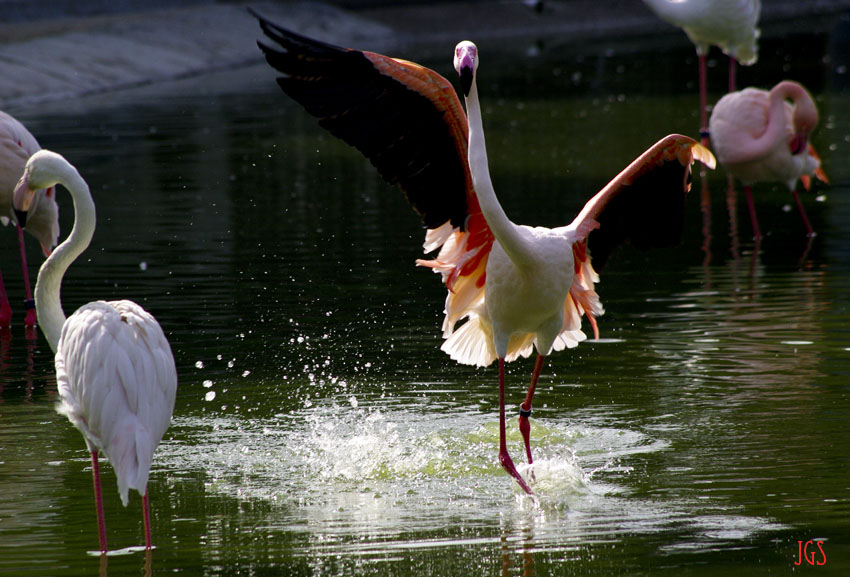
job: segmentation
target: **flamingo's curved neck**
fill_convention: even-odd
[[[474,78],[466,100],[469,131],[468,160],[474,186],[480,207],[489,227],[510,258],[519,265],[527,259],[525,244],[516,226],[506,215],[497,198],[490,178],[481,111],[475,79]]]
[[[40,267],[35,289],[35,299],[38,322],[48,341],[52,350],[56,351],[62,328],[66,319],[61,303],[61,284],[63,276],[70,265],[88,246],[92,238],[96,223],[95,208],[88,186],[79,174],[71,165],[65,162],[56,166],[56,176],[59,183],[66,187],[72,196],[75,214],[75,220],[70,235],[51,254]]]
[[[808,123],[817,124],[817,112],[813,102],[804,89],[794,82],[782,82],[769,91],[768,121],[764,132],[750,143],[749,156],[758,158],[769,153],[778,142],[786,140],[787,125],[785,103],[789,98],[794,102],[795,108],[794,119],[796,132],[800,130],[798,126],[803,119]],[[813,123],[810,117],[814,116]]]

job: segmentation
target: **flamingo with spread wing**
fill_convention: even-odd
[[[263,31],[277,46],[259,43],[270,65],[283,74],[277,79],[281,89],[319,119],[319,124],[363,153],[388,182],[398,184],[426,225],[425,252],[439,251],[435,258],[416,261],[439,272],[447,289],[442,349],[460,363],[485,366],[499,360],[500,463],[529,495],[533,491],[517,470],[506,448],[504,363],[538,351],[528,394],[520,407],[520,425],[529,462],[531,458],[529,417],[536,384],[546,356],[553,351],[573,347],[586,338],[581,329],[581,316],[587,316],[595,335],[599,335],[595,319],[604,312],[594,285],[599,279],[591,263],[588,238],[592,230],[591,245],[597,262],[604,260],[616,245],[628,239],[642,247],[676,244],[681,233],[684,199],[690,184],[690,167],[695,158],[713,167],[712,153],[688,137],[672,135],[658,141],[594,196],[570,225],[553,229],[516,225],[503,213],[490,182],[475,77],[478,61],[476,47],[467,41],[456,46],[455,63],[467,99],[469,122],[451,84],[441,75],[415,63],[369,52],[339,48],[292,32],[259,17]]]

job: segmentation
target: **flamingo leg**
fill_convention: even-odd
[[[734,183],[734,179],[731,175],[727,174],[727,208],[729,215],[730,236],[731,244],[731,251],[734,259],[737,261],[739,256],[739,243],[738,230],[737,207],[737,195]]]
[[[759,225],[752,194],[751,186],[747,185],[745,187],[745,193],[752,223],[754,237],[756,241],[760,241],[762,237]]]
[[[812,237],[816,234],[815,233],[811,225],[801,200],[795,188],[792,190],[792,194],[807,231],[807,236]]]
[[[2,277],[2,273],[0,273],[0,327],[6,327],[10,326],[11,322],[12,311],[8,299]]]
[[[499,458],[500,463],[505,470],[515,479],[527,494],[532,495],[533,493],[525,481],[517,470],[507,450],[505,418],[505,397],[504,393],[505,385],[505,363],[504,358],[499,358],[499,393],[500,415],[499,433],[500,437]]]
[[[524,440],[528,463],[532,465],[532,455],[530,445],[530,425],[529,420],[532,410],[532,401],[535,393],[537,382],[545,360],[545,355],[538,354],[536,360],[532,375],[531,382],[525,400],[520,404],[519,428]]]
[[[736,59],[730,56],[729,59],[729,73],[728,77],[729,91],[730,93],[735,92],[736,88],[736,66],[737,64]]]
[[[17,226],[18,239],[22,266],[22,272],[25,288],[25,294],[26,298],[25,303],[26,313],[25,322],[25,326],[31,327],[36,325],[36,312],[35,305],[32,293],[26,256],[23,229],[19,226]]]
[[[708,147],[709,143],[709,135],[707,119],[707,63],[705,54],[698,54],[699,72],[700,109],[700,136],[702,145]]]
[[[96,449],[91,451],[91,456],[93,476],[93,480],[98,523],[99,541],[101,554],[107,553],[107,548],[105,524],[101,488],[98,459],[98,452]]]
[[[151,541],[150,517],[149,510],[149,504],[148,493],[147,488],[142,499],[143,505],[143,515],[146,544],[146,549],[149,550],[152,548]]]

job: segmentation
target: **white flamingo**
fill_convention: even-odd
[[[277,80],[282,89],[315,116],[333,134],[358,148],[390,183],[398,183],[427,226],[425,252],[441,249],[435,259],[416,261],[440,273],[449,291],[445,306],[443,350],[460,363],[485,366],[499,360],[500,462],[528,494],[532,491],[514,465],[506,446],[504,386],[504,362],[539,352],[527,395],[520,407],[520,426],[529,463],[531,459],[528,418],[536,385],[546,354],[576,345],[586,338],[581,329],[581,316],[586,314],[596,335],[595,317],[604,313],[594,286],[598,279],[587,248],[588,233],[599,228],[592,238],[595,259],[603,261],[614,245],[628,238],[642,247],[675,244],[681,232],[683,205],[694,157],[713,167],[712,153],[691,139],[675,134],[662,139],[633,162],[592,199],[570,225],[553,229],[515,225],[505,216],[490,183],[474,74],[477,66],[477,51],[472,43],[461,43],[456,49],[455,64],[468,97],[469,124],[451,83],[434,71],[414,63],[369,52],[342,49],[293,33],[260,17],[262,29],[280,48],[260,44],[270,64],[284,74]]]
[[[761,0],[643,0],[661,18],[674,26],[682,28],[694,45],[698,54],[700,103],[700,130],[705,144],[708,134],[706,119],[707,91],[706,72],[706,58],[711,46],[718,46],[729,58],[729,92],[735,91],[735,65],[736,61],[744,65],[752,65],[758,60],[758,40],[760,33],[758,26],[761,9]]]
[[[18,121],[7,113],[0,111],[0,223],[7,225],[15,220],[12,205],[12,194],[28,158],[41,148],[32,134]],[[44,255],[48,256],[55,245],[59,234],[58,209],[53,188],[37,191],[29,218],[29,222],[26,230],[39,241]],[[26,309],[25,326],[32,326],[36,325],[36,316],[30,283],[22,229],[16,225],[26,298],[25,303]],[[0,327],[10,326],[12,311],[0,273]]]
[[[71,235],[52,252],[39,271],[35,291],[35,300],[39,324],[54,352],[60,402],[57,407],[83,435],[91,453],[101,553],[107,551],[97,452],[102,451],[115,469],[122,503],[127,506],[131,487],[142,494],[146,548],[151,546],[147,485],[153,454],[170,423],[175,400],[177,382],[175,364],[169,344],[160,326],[151,314],[132,301],[96,301],[83,306],[66,319],[60,300],[61,279],[69,266],[89,245],[95,226],[95,207],[87,185],[76,169],[58,154],[43,149],[30,158],[14,194],[14,204],[20,224],[25,227],[37,190],[61,184],[70,192],[74,202],[75,220]]]
[[[761,233],[752,196],[752,185],[758,182],[782,182],[790,189],[809,236],[815,234],[796,190],[797,179],[802,180],[806,189],[810,189],[810,174],[827,183],[827,177],[820,167],[820,160],[809,141],[810,134],[816,128],[819,118],[815,102],[803,86],[798,83],[786,80],[780,82],[769,91],[751,88],[725,95],[714,107],[709,123],[712,145],[719,161],[729,173],[744,183],[755,239],[761,239]]]

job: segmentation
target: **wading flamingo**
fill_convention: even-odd
[[[820,160],[809,142],[809,136],[818,124],[818,110],[810,94],[798,83],[786,80],[779,83],[769,91],[751,88],[725,95],[714,107],[710,120],[711,141],[719,161],[730,174],[743,182],[755,238],[762,238],[750,187],[757,182],[783,182],[791,191],[809,236],[814,233],[796,189],[796,180],[801,179],[806,189],[810,188],[810,175],[814,174],[819,179],[827,183],[826,176],[820,167]]]
[[[41,148],[35,138],[21,123],[5,112],[0,111],[0,222],[5,225],[15,221],[12,205],[12,194],[28,158]],[[26,231],[39,241],[45,256],[49,255],[57,241],[59,233],[58,211],[53,188],[39,190],[34,200]],[[36,317],[29,276],[22,228],[16,226],[25,288],[26,326],[36,326]],[[12,312],[0,273],[0,327],[10,326]]]
[[[70,264],[88,247],[95,228],[95,207],[86,183],[73,166],[58,154],[43,149],[30,157],[14,194],[14,206],[22,227],[28,224],[28,209],[32,207],[37,190],[60,184],[70,192],[74,202],[75,220],[71,234],[52,253],[40,268],[35,289],[35,301],[39,324],[55,354],[55,365],[60,402],[57,407],[83,435],[91,455],[98,524],[100,552],[107,552],[97,451],[102,451],[115,469],[122,503],[127,506],[131,487],[142,494],[146,548],[151,548],[147,485],[153,454],[170,422],[175,401],[177,382],[175,362],[168,342],[155,318],[137,304],[129,300],[92,302],[83,306],[66,320],[60,300],[61,281]]]
[[[758,47],[757,42],[761,32],[757,27],[761,9],[761,0],[643,0],[661,19],[675,26],[682,28],[694,45],[698,54],[700,103],[700,130],[704,145],[707,141],[709,132],[706,121],[707,96],[706,63],[707,55],[712,45],[718,46],[729,58],[729,92],[735,91],[735,71],[736,61],[744,65],[753,65],[758,59]]]
[[[586,236],[599,227],[593,238],[594,257],[604,259],[615,245],[627,238],[644,247],[675,244],[681,232],[684,198],[690,183],[690,167],[695,157],[713,166],[712,153],[687,137],[672,134],[652,146],[589,201],[570,225],[553,229],[514,225],[505,215],[490,184],[474,78],[475,50],[471,42],[459,45],[455,59],[470,109],[469,126],[456,92],[444,77],[418,64],[369,52],[343,49],[298,35],[259,17],[263,30],[280,48],[259,43],[270,65],[284,74],[277,80],[283,90],[319,119],[320,125],[362,152],[386,180],[399,185],[426,225],[425,252],[441,249],[435,259],[416,262],[440,273],[447,289],[442,349],[460,363],[483,366],[499,361],[500,463],[528,494],[532,490],[516,469],[506,448],[504,364],[521,356],[528,357],[536,347],[538,354],[527,396],[520,407],[520,426],[529,463],[531,459],[528,419],[535,387],[545,358],[551,351],[575,346],[586,338],[581,329],[581,315],[586,314],[597,336],[595,317],[604,312],[593,284],[599,279],[590,262]]]

